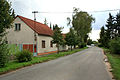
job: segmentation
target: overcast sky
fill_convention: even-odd
[[[107,10],[120,9],[120,0],[8,0],[12,2],[12,6],[15,11],[16,14],[19,15],[32,19],[34,19],[32,12],[32,11],[47,12],[71,12],[73,11],[73,7],[79,8],[80,10],[85,11],[86,11],[95,18],[95,23],[92,24],[92,26],[93,30],[91,31],[90,38],[94,40],[97,40],[99,38],[99,34],[101,26],[105,25],[106,23],[106,21],[108,17],[109,11],[105,12],[93,12],[96,11],[102,11]],[[44,19],[46,18],[49,24],[51,22],[53,24],[57,24],[62,27],[64,27],[63,32],[63,33],[67,33],[69,31],[69,27],[67,27],[67,19],[65,18],[70,17],[71,19],[72,13],[56,13],[58,14],[54,13],[39,13],[35,16],[37,16],[37,21],[43,23],[44,23]],[[119,11],[111,11],[111,14],[115,16]]]

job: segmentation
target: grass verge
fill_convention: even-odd
[[[120,55],[114,54],[107,54],[110,64],[111,62],[111,66],[113,70],[114,71],[112,71],[114,76],[116,80],[120,80]]]
[[[110,54],[109,51],[110,53],[109,49],[105,49],[103,48],[107,56],[113,70],[112,71],[113,74],[116,80],[120,80],[120,55],[114,54]]]
[[[64,56],[72,54],[82,50],[86,49],[86,47],[81,49],[76,49],[72,51],[62,52],[61,52],[58,54],[53,54],[45,56],[39,57],[33,57],[32,61],[19,63],[20,62],[14,61],[10,62],[6,64],[6,67],[2,68],[0,68],[0,74],[2,74],[15,70],[23,67],[28,66],[35,64],[44,62],[58,58]]]

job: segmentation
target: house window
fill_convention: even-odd
[[[20,31],[21,27],[21,24],[20,23],[16,23],[15,26],[15,31]]]
[[[42,40],[42,48],[45,48],[45,40]]]
[[[50,47],[53,47],[53,44],[51,40],[50,43]]]

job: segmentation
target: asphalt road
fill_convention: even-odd
[[[54,60],[43,63],[38,64],[28,67],[12,72],[7,74],[3,75],[0,76],[0,80],[111,80],[111,78],[108,73],[106,69],[106,67],[103,61],[103,56],[102,49],[95,47],[93,47],[76,53],[71,55]]]

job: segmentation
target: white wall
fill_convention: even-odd
[[[44,36],[40,35],[37,37],[37,45],[38,53],[43,53],[52,51],[56,51],[57,49],[56,44],[53,44],[53,47],[50,46],[50,42],[53,40],[52,37],[48,36]],[[45,42],[45,48],[42,48],[42,40],[46,41]]]
[[[35,43],[34,40],[34,31],[28,26],[18,17],[14,20],[13,25],[14,26],[6,31],[8,31],[7,38],[9,44],[22,44],[27,43],[31,44]],[[15,23],[20,23],[21,25],[21,30],[19,31],[15,31]]]

